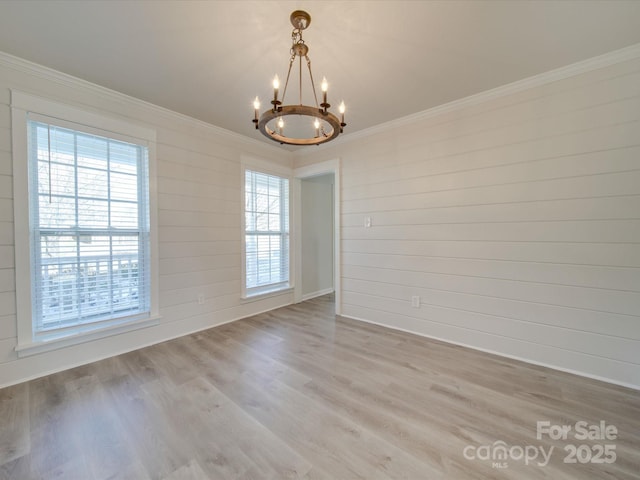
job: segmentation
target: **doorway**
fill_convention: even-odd
[[[340,264],[339,237],[340,233],[339,222],[339,183],[338,160],[301,168],[294,170],[295,206],[294,210],[295,258],[295,281],[294,300],[299,302],[334,292],[336,314],[340,314]]]
[[[301,274],[302,301],[334,292],[334,274],[333,270],[334,258],[334,233],[333,202],[334,176],[332,173],[301,179],[301,195],[300,199],[301,215]]]

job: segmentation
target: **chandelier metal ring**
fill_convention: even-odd
[[[329,112],[325,113],[321,110],[311,106],[299,105],[287,105],[278,108],[275,112],[273,109],[265,111],[260,117],[258,127],[262,134],[274,140],[283,144],[296,145],[318,145],[334,139],[338,136],[341,130],[341,122],[335,115]],[[332,129],[330,133],[322,134],[316,137],[304,138],[297,138],[280,135],[277,131],[269,129],[268,124],[273,119],[291,115],[298,115],[318,118],[325,121],[331,125]]]

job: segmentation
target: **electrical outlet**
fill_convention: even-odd
[[[371,217],[367,216],[364,220],[364,227],[366,228],[370,228],[372,224],[372,220]]]
[[[205,298],[204,294],[200,293],[197,297],[197,301],[199,305],[203,305],[205,302]]]
[[[412,296],[411,299],[411,304],[413,308],[419,308],[420,306],[420,297],[418,296]]]

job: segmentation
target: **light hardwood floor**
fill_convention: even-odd
[[[496,478],[523,479],[640,479],[640,392],[334,316],[331,295],[56,374],[0,390],[0,478],[18,480],[43,479],[291,479],[473,479]],[[589,441],[536,439],[537,420],[563,425],[574,425],[578,420],[597,425],[601,420],[618,428],[616,441]],[[555,448],[547,467],[508,458],[506,468],[493,468],[491,460],[467,459],[479,447],[501,441],[510,447]],[[616,462],[609,464],[564,464],[566,444],[615,444]]]

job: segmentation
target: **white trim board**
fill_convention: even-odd
[[[186,122],[203,129],[208,134],[214,134],[249,145],[266,149],[282,154],[285,150],[280,147],[226,129],[194,118],[154,104],[70,75],[0,51],[0,66],[6,67],[16,71],[37,77],[73,89],[79,89],[112,102],[125,102],[130,105],[144,109],[155,115],[160,116],[168,120]],[[89,106],[85,107],[94,108]]]
[[[335,292],[334,288],[328,288],[326,289],[310,293],[303,295],[301,300],[302,302],[313,299],[314,298],[326,295]]]
[[[343,134],[330,144],[333,146],[346,144],[355,140],[368,137],[389,129],[409,124],[445,113],[539,86],[626,61],[640,58],[640,43],[520,80],[403,117],[352,133]],[[69,75],[61,72],[0,51],[0,65],[72,88],[84,90],[112,101],[125,101],[172,120],[188,121],[210,132],[250,145],[257,146],[279,153],[286,152],[296,155],[305,156],[317,151],[317,149],[298,148],[290,152],[289,149],[267,143],[208,123],[145,101]],[[326,144],[318,146],[323,149]]]
[[[342,309],[341,262],[341,163],[340,157],[335,159],[293,169],[294,207],[293,213],[294,223],[295,254],[294,258],[295,286],[294,299],[295,303],[303,301],[301,281],[302,276],[300,259],[301,255],[301,244],[298,240],[301,236],[300,196],[302,179],[327,174],[334,174],[334,282],[333,289],[335,293],[335,314],[340,316]]]
[[[543,367],[575,375],[600,381],[605,383],[612,384],[640,391],[640,385],[619,381],[611,378],[591,374],[584,372],[558,366],[515,355],[508,354],[494,350],[480,347],[465,343],[430,335],[416,331],[393,326],[386,324],[354,316],[342,314],[342,317],[382,327],[439,341],[447,344],[454,345],[494,355],[519,361],[524,363]]]
[[[152,332],[155,338],[145,342],[137,342],[137,338],[117,335],[100,339],[106,343],[98,348],[99,352],[89,358],[81,355],[73,355],[81,359],[68,361],[57,359],[52,362],[56,365],[41,371],[41,364],[40,355],[35,355],[21,359],[17,365],[14,360],[0,365],[0,389],[77,367],[145,348],[168,341],[248,318],[291,305],[291,300],[286,299],[281,303],[276,303],[249,315],[237,315],[214,324],[202,324],[210,321],[207,314],[191,317],[186,321],[191,325],[182,330],[184,324],[178,325],[179,322],[162,323],[155,326],[128,333]],[[76,347],[95,350],[97,341],[78,345]],[[241,309],[242,305],[216,312],[216,316],[235,309]],[[125,339],[126,345],[118,344],[118,348],[112,349],[113,343]],[[272,298],[281,297],[286,295],[280,295]]]
[[[356,140],[373,136],[392,129],[408,125],[446,113],[487,102],[491,100],[531,89],[612,65],[640,58],[640,43],[626,47],[546,72],[465,97],[412,114],[402,117],[355,132],[342,135],[332,142],[331,146],[345,145]],[[315,153],[318,149],[296,149],[293,154],[303,157]],[[327,145],[319,145],[320,149]]]

